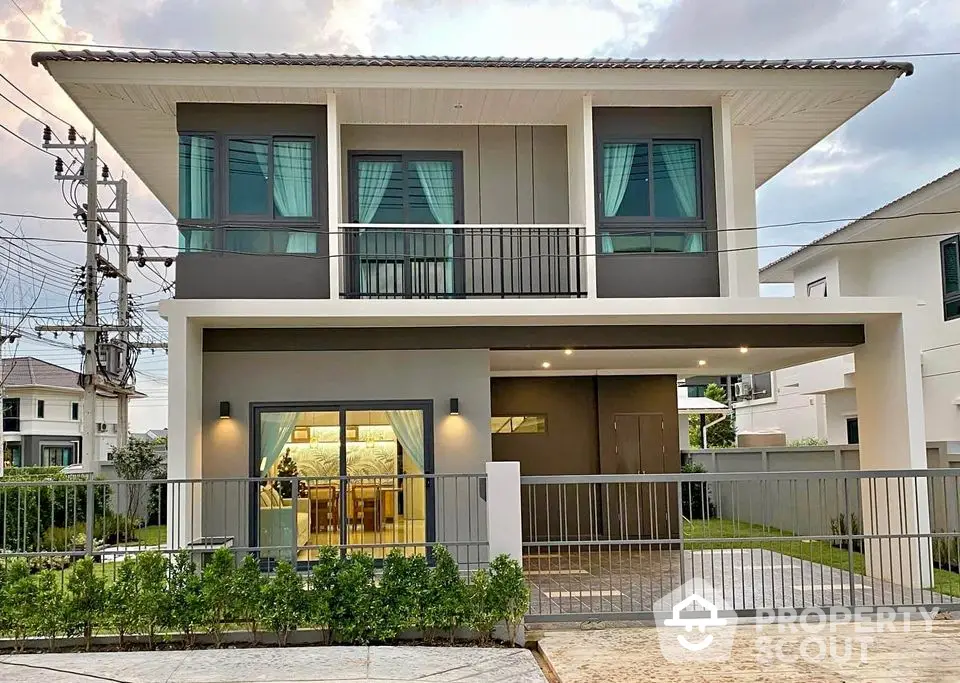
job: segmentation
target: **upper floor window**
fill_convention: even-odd
[[[943,292],[944,319],[949,320],[960,318],[960,236],[955,236],[940,243],[941,255],[942,288]]]
[[[198,135],[181,135],[179,143],[179,219],[200,220],[211,220],[214,215],[214,188],[215,140],[212,136]]]
[[[3,430],[6,432],[20,432],[20,398],[4,398],[2,404],[2,412]]]
[[[826,278],[821,278],[807,284],[807,297],[812,298],[827,297],[828,294]]]
[[[79,419],[79,402],[71,402],[71,419],[75,421]]]
[[[432,152],[389,154],[355,154],[351,156],[350,190],[351,220],[358,223],[436,224],[448,225],[462,222],[462,176],[459,153]]]
[[[648,142],[606,142],[602,148],[602,214],[605,219],[618,218],[680,220],[700,219],[699,147],[695,141],[652,141]]]
[[[36,415],[38,419],[43,419],[45,415],[45,400],[37,400],[37,406]]]
[[[313,141],[305,139],[275,138],[230,138],[227,143],[228,194],[227,213],[234,216],[271,216],[278,219],[287,218],[309,218],[313,216]]]

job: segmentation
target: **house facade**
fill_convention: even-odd
[[[429,542],[444,517],[416,475],[481,472],[490,461],[519,461],[522,474],[626,474],[680,471],[677,377],[750,373],[853,353],[877,374],[858,388],[862,417],[877,429],[864,451],[864,467],[920,466],[924,461],[919,367],[909,323],[917,302],[900,296],[780,300],[759,298],[755,189],[913,70],[895,63],[387,58],[200,53],[58,52],[34,55],[179,222],[176,297],[160,306],[169,326],[169,476],[194,480],[255,477],[263,486],[222,498],[208,486],[179,505],[194,537],[225,507],[252,510],[230,533],[253,542],[292,531],[271,526],[275,510],[313,545],[333,531],[344,544],[367,533],[366,502],[372,495],[393,529]],[[397,482],[370,490],[312,479],[356,476]],[[309,481],[295,494],[269,481],[293,473]]]
[[[960,210],[960,170],[953,171],[760,270],[762,282],[793,283],[796,298],[820,299],[833,297],[909,295],[920,301],[915,331],[921,351],[925,439],[933,443],[946,443],[949,452],[960,452],[960,301],[957,215]],[[860,376],[853,354],[778,370],[773,375],[773,392],[737,405],[738,424],[745,429],[783,430],[789,439],[815,437],[833,444],[858,443],[862,437],[856,389]]]
[[[80,464],[83,428],[81,406],[83,391],[79,384],[79,375],[74,371],[31,357],[17,357],[2,360],[2,376],[4,380],[3,415],[3,455],[5,465],[17,467],[24,466],[63,467]],[[109,451],[117,444],[117,401],[114,396],[97,396],[96,406],[97,436],[94,452],[99,461],[107,461]]]

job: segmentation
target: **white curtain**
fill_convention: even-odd
[[[261,414],[261,432],[260,436],[261,460],[259,465],[260,475],[265,476],[279,460],[285,446],[288,442],[297,423],[300,414],[296,412],[267,412]]]
[[[637,146],[638,145],[630,143],[616,144],[607,144],[603,146],[604,153],[603,166],[604,172],[603,203],[604,217],[616,216],[625,195]]]
[[[398,162],[384,161],[359,161],[358,166],[358,223],[370,223],[376,214]]]
[[[438,224],[447,225],[454,223],[454,199],[453,164],[448,161],[412,161],[411,166],[416,170],[418,178],[423,189],[432,215]]]
[[[307,141],[279,141],[274,143],[274,201],[281,217],[310,217],[312,213],[312,144]],[[261,158],[258,153],[258,163]]]
[[[688,144],[660,144],[656,147],[662,159],[672,186],[675,198],[682,217],[696,217],[697,213],[696,153],[695,146]]]
[[[424,423],[422,410],[387,410],[386,414],[396,436],[403,448],[405,453],[414,461],[419,468],[420,472],[414,474],[424,474]]]
[[[317,233],[306,231],[294,231],[292,230],[288,232],[286,247],[285,251],[289,254],[307,254],[316,253],[317,249]]]

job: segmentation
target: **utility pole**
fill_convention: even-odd
[[[98,161],[96,139],[96,130],[84,151],[84,174],[87,189],[86,224],[86,253],[84,271],[84,307],[83,330],[84,338],[82,382],[84,391],[82,407],[82,454],[81,461],[87,470],[95,473],[99,471],[97,452],[96,400],[98,367],[97,349],[98,335],[98,289],[96,260],[98,249]]]
[[[118,214],[119,261],[118,266],[119,280],[117,325],[124,328],[130,324],[128,283],[129,285],[128,266],[130,255],[128,243],[127,196],[127,181],[121,178],[116,184],[116,207]],[[129,393],[121,392],[117,397],[117,445],[122,448],[127,444],[129,431]],[[125,367],[130,357],[130,345],[129,330],[121,329],[119,336]],[[123,367],[125,381],[132,376],[132,368]]]

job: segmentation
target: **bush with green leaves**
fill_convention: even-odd
[[[206,612],[205,597],[203,581],[189,552],[181,549],[175,556],[170,566],[168,585],[170,608],[170,624],[175,630],[183,635],[187,649],[192,648],[196,639],[197,628],[205,623]]]
[[[15,646],[18,651],[22,651],[27,638],[36,634],[37,586],[31,575],[30,567],[25,561],[18,559],[11,563],[7,569],[2,594],[3,601],[1,609],[4,613],[5,630],[11,635],[15,642]]]
[[[82,632],[85,649],[89,651],[95,627],[105,611],[105,579],[97,573],[96,567],[90,558],[85,558],[75,563],[67,583],[67,591],[64,603],[64,615],[68,633]]]
[[[322,547],[319,551],[317,560],[312,569],[308,589],[306,623],[311,627],[326,631],[328,643],[331,638],[331,626],[337,586],[337,576],[340,570],[342,560],[338,548],[328,547]]]
[[[169,623],[170,605],[170,598],[167,588],[169,565],[167,558],[160,552],[153,551],[137,554],[136,569],[139,587],[139,592],[137,602],[139,611],[143,621],[143,628],[148,638],[148,642],[151,649],[155,646],[157,632],[164,628]]]
[[[422,556],[411,558],[406,557],[401,549],[396,548],[384,559],[378,594],[378,613],[381,619],[378,640],[392,640],[403,630],[420,621],[428,571],[427,564]]]
[[[203,622],[206,626],[209,633],[213,634],[217,648],[221,645],[223,631],[230,613],[235,563],[233,554],[227,547],[221,547],[214,552],[203,569],[202,584]]]
[[[440,633],[446,633],[452,642],[456,631],[465,624],[470,612],[466,586],[460,575],[457,563],[447,549],[441,545],[435,545],[433,549],[434,566],[429,570],[427,578],[427,589],[423,607],[423,625],[425,629],[425,636],[429,639]]]
[[[490,583],[490,575],[487,569],[482,568],[475,571],[466,590],[469,600],[469,609],[467,613],[468,623],[479,635],[482,643],[486,643],[490,640],[493,629],[499,619],[497,606],[494,602],[494,598]]]
[[[509,641],[513,644],[516,640],[517,632],[530,605],[530,592],[523,575],[521,565],[504,554],[500,554],[490,564],[490,603],[495,607],[495,616],[506,623]]]
[[[251,632],[254,644],[258,639],[258,631],[264,607],[264,590],[266,582],[259,563],[252,555],[247,555],[232,574],[230,584],[230,615],[238,623],[247,625]]]
[[[278,643],[281,647],[285,646],[290,632],[297,629],[302,623],[304,615],[304,592],[301,578],[289,563],[282,561],[277,564],[274,576],[267,581],[264,591],[262,621],[276,634]]]
[[[52,650],[54,641],[63,630],[65,626],[63,615],[64,609],[64,594],[60,588],[58,575],[50,570],[45,570],[36,577],[35,605],[34,612],[35,616],[34,629],[36,635],[47,638],[49,646]]]
[[[116,566],[114,581],[107,586],[105,620],[106,624],[118,634],[120,650],[124,648],[126,635],[140,633],[145,622],[140,610],[140,574],[138,570],[138,560],[134,557],[127,557]]]
[[[342,561],[336,574],[331,612],[334,639],[338,642],[354,644],[366,644],[380,639],[382,631],[382,617],[377,587],[375,581],[375,565],[372,557],[363,553],[354,553]]]

